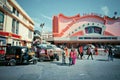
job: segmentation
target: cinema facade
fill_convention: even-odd
[[[52,38],[47,41],[50,41],[54,43],[55,44],[67,44],[69,46],[73,45],[76,46],[80,44],[92,44],[90,43],[95,44],[120,44],[120,19],[119,17],[115,18],[116,17],[111,18],[107,16],[103,16],[96,14],[92,13],[90,14],[85,14],[82,16],[80,16],[80,14],[73,16],[69,17],[62,14],[57,15],[59,16],[54,16],[53,19],[53,38]]]

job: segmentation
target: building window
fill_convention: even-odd
[[[12,32],[16,34],[20,33],[19,32],[19,21],[17,21],[14,19],[13,18],[12,25]]]
[[[84,27],[85,25],[86,24],[81,25]]]
[[[16,9],[13,7],[13,13],[15,14],[16,13]]]
[[[101,34],[102,30],[102,28],[95,26],[88,26],[90,27],[87,27],[86,26],[85,31],[87,34],[92,33],[96,33]]]
[[[12,43],[12,46],[14,46],[14,40]]]
[[[21,46],[21,42],[19,42],[19,46]]]
[[[12,24],[12,32],[15,33],[15,19],[13,19]]]
[[[3,30],[3,26],[4,20],[4,13],[0,11],[0,30]]]
[[[19,12],[17,10],[17,16],[19,16]]]
[[[16,42],[16,46],[18,46],[18,42]]]
[[[19,11],[17,11],[13,6],[13,13],[17,16],[19,16]]]
[[[16,27],[16,34],[20,33],[18,32],[19,30],[19,22],[17,20]]]

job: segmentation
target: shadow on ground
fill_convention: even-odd
[[[96,61],[109,61],[106,59],[96,59]]]
[[[69,63],[65,63],[57,62],[52,62],[50,63],[55,64],[61,66],[70,66]]]

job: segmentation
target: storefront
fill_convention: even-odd
[[[0,37],[0,45],[6,45],[6,38],[1,36]]]
[[[8,32],[1,32],[0,30],[0,45],[9,45],[7,44],[12,45],[21,45],[21,36],[19,35]]]

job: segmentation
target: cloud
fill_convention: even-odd
[[[108,15],[109,13],[109,8],[106,6],[104,6],[100,9],[105,13],[103,14]]]
[[[41,14],[41,16],[49,20],[52,20],[52,18],[43,14]]]

